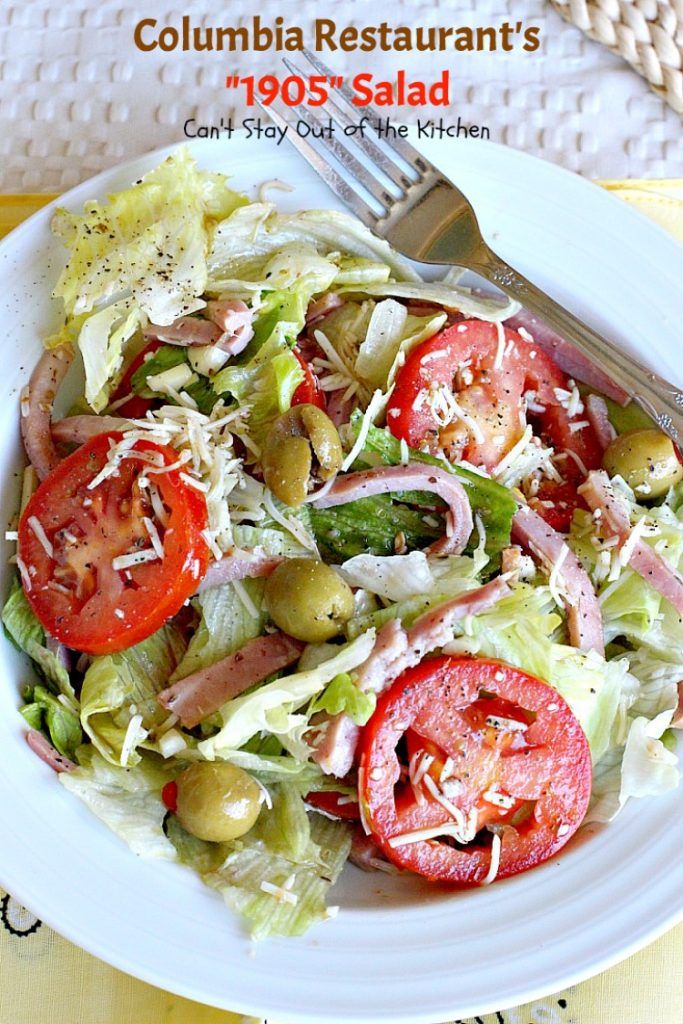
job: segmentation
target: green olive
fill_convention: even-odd
[[[628,431],[614,439],[604,452],[603,465],[611,476],[621,475],[634,491],[638,499],[646,501],[660,497],[683,478],[683,467],[678,458],[673,444],[670,438],[655,428]]]
[[[251,829],[259,815],[261,804],[259,787],[251,777],[240,768],[225,762],[198,762],[191,765],[177,777],[177,817],[184,829],[200,839],[213,842],[225,842],[240,837]]]
[[[291,408],[277,419],[268,434],[262,456],[262,465],[265,482],[275,496],[290,507],[299,507],[305,500],[309,491],[309,484],[316,481],[327,481],[339,471],[343,458],[342,449],[337,429],[324,411],[310,404],[301,404]]]
[[[338,573],[322,562],[304,558],[294,558],[284,561],[268,578],[265,588],[265,605],[274,623],[289,635],[305,642],[314,643],[327,641],[341,632],[344,624],[353,616],[354,604],[352,590]]]

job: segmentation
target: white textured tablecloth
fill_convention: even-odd
[[[205,25],[238,24],[256,12],[269,21],[279,15],[305,28],[315,16],[334,17],[337,23],[371,24],[386,19],[391,24],[496,25],[507,19],[541,27],[542,44],[538,52],[413,54],[322,54],[340,73],[385,72],[389,78],[399,67],[426,78],[448,66],[455,81],[455,102],[445,117],[489,126],[491,140],[520,148],[591,177],[671,177],[683,174],[683,135],[681,118],[664,104],[627,65],[562,20],[544,0],[396,0],[381,4],[366,0],[263,0],[255,5],[230,0],[214,3],[187,0],[175,7],[167,3],[131,4],[121,0],[83,2],[5,1],[0,5],[0,191],[59,191],[111,165],[155,147],[182,140],[184,119],[194,116],[204,122],[254,113],[234,104],[236,97],[223,88],[226,74],[273,71],[279,63],[278,55],[178,52],[141,53],[133,44],[133,27],[143,16],[178,25],[183,14]],[[395,115],[409,122],[406,108]]]

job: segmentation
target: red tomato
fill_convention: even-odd
[[[355,800],[350,800],[342,794],[331,791],[310,792],[305,799],[309,805],[339,819],[354,821],[359,821],[359,803]]]
[[[301,366],[304,374],[304,378],[297,387],[292,397],[291,403],[292,407],[299,404],[312,404],[323,410],[326,410],[326,399],[317,377],[299,349],[295,347],[292,351]]]
[[[591,425],[572,430],[572,425],[583,420],[581,414],[571,420],[556,391],[568,389],[568,379],[547,353],[511,330],[504,330],[504,344],[495,325],[480,321],[461,321],[415,348],[399,373],[387,411],[387,422],[391,432],[415,448],[443,448],[453,462],[463,459],[491,470],[523,434],[522,396],[533,391],[533,405],[544,408],[541,414],[530,410],[527,416],[538,436],[559,453],[569,452],[561,466],[562,484],[544,483],[533,507],[556,528],[567,530],[574,508],[581,502],[575,490],[585,477],[581,465],[588,471],[601,467],[601,448]],[[455,396],[460,410],[476,424],[477,437],[461,417],[440,427],[434,396],[441,392]]]
[[[177,809],[177,799],[178,789],[176,781],[170,781],[163,786],[161,795],[162,801],[168,810],[175,813]]]
[[[510,876],[537,865],[555,854],[579,827],[587,809],[591,787],[591,759],[586,737],[568,705],[554,689],[529,674],[493,660],[444,657],[431,658],[404,673],[380,699],[361,737],[359,791],[364,818],[376,843],[391,862],[436,881],[463,887],[483,884],[492,861],[492,834],[485,826],[500,825],[501,847],[497,877]],[[454,806],[465,822],[470,820],[475,837],[466,843],[434,837],[401,844],[398,837],[455,824],[456,818],[439,799]],[[420,750],[434,758],[428,771],[431,782],[413,787],[397,750],[404,740],[415,771]]]
[[[123,437],[119,432],[98,435],[61,462],[43,481],[26,506],[19,525],[19,552],[32,586],[25,591],[27,599],[46,631],[70,648],[95,655],[124,649],[146,638],[180,610],[206,572],[210,553],[202,532],[208,525],[205,496],[183,481],[179,469],[153,475],[167,513],[166,524],[161,524],[152,509],[148,489],[140,487],[139,476],[149,465],[150,454],[168,466],[178,460],[176,450],[144,440],[136,441],[130,457],[121,461],[117,471],[93,488],[88,487],[106,463],[110,447]],[[144,518],[153,523],[163,546],[164,557],[119,570],[113,569],[113,559],[137,550],[153,548]],[[47,540],[47,548],[40,538],[41,526]]]
[[[132,377],[144,362],[146,357],[161,347],[163,343],[153,338],[149,343],[130,363],[112,397],[111,402],[114,403],[130,394],[132,390]],[[117,415],[133,419],[145,417],[146,412],[153,406],[154,400],[135,395],[115,410]]]

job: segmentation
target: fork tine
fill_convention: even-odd
[[[382,185],[339,139],[333,136],[324,140],[324,148],[331,151],[337,159],[386,210],[390,208],[396,200],[405,194],[402,189],[400,197],[390,193]],[[303,106],[299,106],[296,113],[311,127],[321,127],[321,122],[309,109]],[[285,58],[283,62],[293,74],[302,75],[301,71],[292,62]],[[323,105],[322,109],[335,120],[329,109]]]
[[[391,149],[405,160],[420,175],[430,172],[439,174],[438,170],[427,160],[405,139],[385,137],[381,140]],[[383,150],[369,139],[354,137],[356,144],[368,154],[396,184],[412,184],[407,181],[397,182],[388,169],[386,164],[397,170],[396,166],[389,161]],[[315,69],[328,78],[334,76],[334,71],[315,54],[304,47],[301,52]],[[353,112],[357,113],[359,109],[353,102],[353,94],[350,88],[344,83],[337,91],[346,101]],[[371,106],[367,105],[361,109],[376,122],[381,122],[382,114]],[[339,110],[338,106],[331,98],[328,102]]]
[[[374,229],[379,218],[348,184],[330,165],[310,143],[295,132],[287,131],[287,137],[305,159],[343,202],[352,209],[355,214],[367,227]],[[256,97],[260,109],[272,119],[279,128],[287,128],[291,127],[278,111],[271,107],[267,107]]]
[[[364,135],[354,134],[353,141],[394,184],[403,189],[409,188],[414,182],[403,169],[401,169],[373,139]],[[324,107],[328,111],[333,110],[344,128],[349,127],[355,123],[347,111],[341,107],[331,93]],[[301,52],[308,58],[312,66],[328,77],[333,75],[332,70],[309,51],[304,48]],[[353,105],[351,101],[352,94],[348,88],[344,94],[345,86],[336,92],[345,96],[353,113],[358,115],[358,108]],[[416,172],[419,176],[420,172],[416,167]],[[303,73],[297,69],[298,75]],[[379,117],[375,112],[374,116]]]

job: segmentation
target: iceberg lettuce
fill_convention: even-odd
[[[13,577],[10,592],[2,611],[2,621],[6,631],[15,645],[32,659],[41,677],[45,679],[50,688],[65,695],[72,705],[76,705],[77,701],[69,673],[56,654],[47,648],[45,631],[30,606],[18,578]]]
[[[111,386],[122,364],[124,346],[138,328],[149,321],[163,325],[203,307],[208,273],[207,260],[216,219],[224,218],[247,200],[227,188],[224,177],[199,171],[187,150],[182,147],[133,186],[110,196],[108,203],[87,202],[81,215],[59,208],[53,219],[52,227],[70,252],[53,294],[62,299],[68,322],[51,344],[67,337],[77,318],[78,338],[86,369],[86,399],[97,412],[105,407]]]
[[[94,657],[85,674],[81,692],[81,725],[102,757],[112,764],[126,766],[139,764],[141,756],[136,748],[146,740],[148,731],[168,717],[168,713],[156,702],[156,695],[167,686],[170,678],[185,650],[185,642],[180,631],[170,623],[146,639],[132,647],[114,654]]]
[[[74,770],[60,773],[58,777],[62,785],[81,799],[95,815],[126,843],[134,853],[142,857],[177,860],[175,848],[164,833],[163,824],[167,812],[161,798],[161,790],[174,774],[163,761],[153,755],[144,755],[133,769],[117,766],[104,759],[92,746],[81,746],[77,752],[78,767]]]

